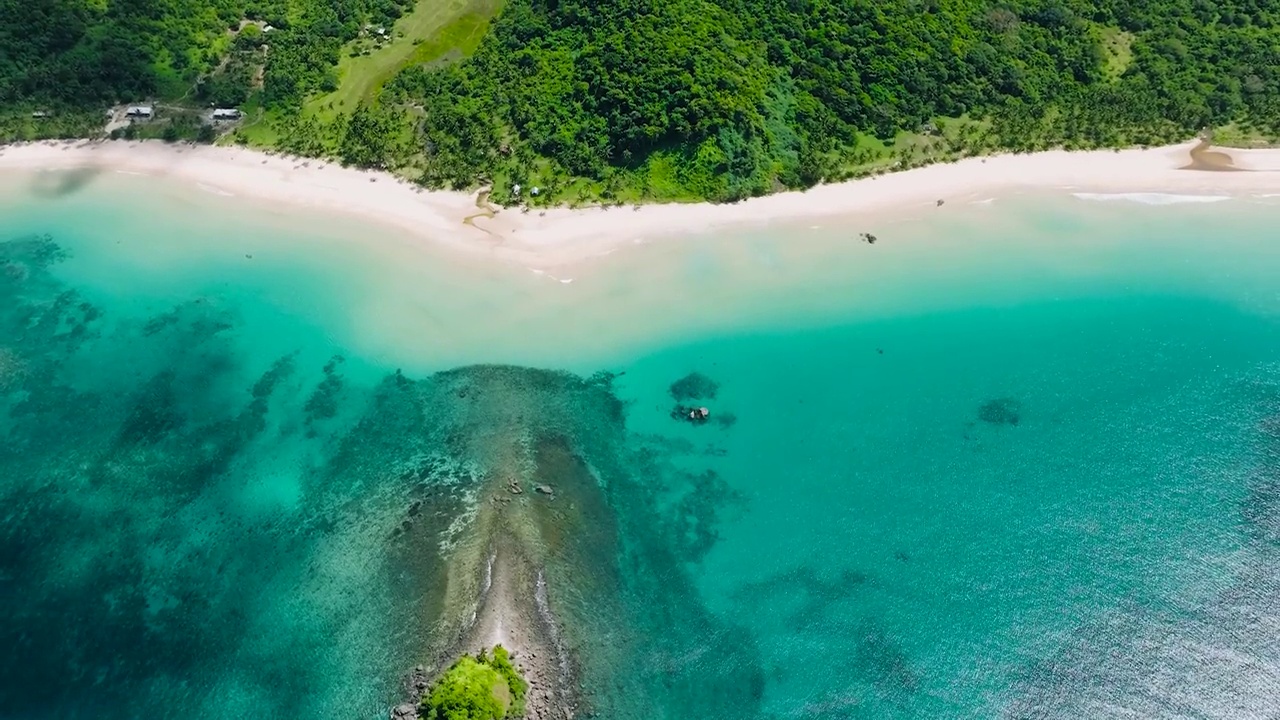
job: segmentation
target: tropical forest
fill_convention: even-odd
[[[1221,143],[1270,144],[1280,140],[1280,5],[1256,0],[243,0],[0,0],[0,141],[108,136],[236,144],[389,171],[430,188],[489,189],[497,203],[568,204],[738,199],[986,153],[1149,145],[1185,140],[1209,129]],[[149,122],[108,125],[110,108],[142,103],[156,109]],[[235,108],[239,120],[221,125],[205,122],[209,108]]]

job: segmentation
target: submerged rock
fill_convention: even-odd
[[[703,406],[694,406],[676,405],[671,412],[671,418],[697,425],[705,424],[710,418],[710,410]]]

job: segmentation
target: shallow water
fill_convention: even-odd
[[[898,219],[868,218],[644,244],[546,273],[447,253],[352,221],[277,212],[123,175],[53,197],[18,177],[0,199],[0,433],[0,645],[0,717],[274,717],[377,718],[398,699],[403,671],[426,658],[443,578],[439,551],[465,530],[473,489],[518,432],[559,436],[603,485],[606,507],[592,509],[614,548],[583,538],[571,557],[583,580],[552,576],[600,718],[637,718],[1223,717],[1263,717],[1280,702],[1276,532],[1279,441],[1268,419],[1280,414],[1280,258],[1272,207],[1240,202],[1154,207],[1062,197],[1007,200]],[[462,388],[483,387],[501,377],[498,414],[477,413]],[[671,418],[676,403],[708,405],[712,420],[699,427]],[[710,379],[677,400],[670,386],[693,371]],[[475,363],[505,363],[578,374],[485,368]],[[882,238],[874,247],[855,241],[864,229]]]

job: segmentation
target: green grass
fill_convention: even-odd
[[[33,109],[29,107],[13,107],[0,110],[0,142],[25,141],[48,138],[75,138],[96,137],[101,133],[103,116],[98,110],[80,111],[61,111],[44,118],[33,118],[31,114]]]
[[[235,142],[236,137],[243,138],[248,145],[255,147],[271,147],[278,141],[278,133],[275,128],[275,115],[262,107],[260,95],[256,94],[240,108],[246,117],[242,126],[233,133],[225,136],[221,139],[220,144],[231,144]]]
[[[1257,128],[1247,126],[1237,123],[1227,125],[1214,128],[1212,134],[1212,141],[1214,145],[1222,147],[1241,148],[1272,148],[1280,146],[1280,135]]]
[[[938,118],[934,120],[936,132],[901,132],[889,143],[868,134],[859,134],[856,146],[843,152],[837,163],[838,171],[845,177],[856,177],[899,169],[905,165],[917,165],[927,162],[938,162],[960,157],[966,138],[974,138],[990,129],[990,121],[962,118]]]
[[[445,25],[436,33],[420,43],[407,64],[423,64],[448,59],[467,57],[475,51],[488,29],[490,22],[501,9],[502,0],[471,0],[467,5],[466,11],[458,15]]]
[[[346,47],[338,65],[339,87],[333,92],[315,97],[306,103],[305,110],[327,119],[351,112],[360,104],[375,99],[383,85],[405,67],[415,64],[429,62],[451,55],[463,57],[474,52],[492,19],[501,8],[501,0],[420,0],[414,10],[388,29],[391,40],[377,42],[370,38],[361,38]],[[368,53],[352,55],[352,51]]]
[[[414,10],[387,29],[389,40],[376,41],[371,37],[360,38],[346,46],[338,65],[339,85],[334,92],[313,96],[304,103],[300,119],[315,119],[323,126],[333,128],[362,104],[375,100],[384,85],[403,69],[412,65],[467,57],[475,51],[493,19],[501,9],[503,0],[420,0]],[[263,111],[258,97],[253,97],[242,108],[248,119],[235,134],[222,139],[224,143],[243,142],[255,147],[276,148],[281,140],[278,125],[286,118],[278,111]],[[401,173],[407,176],[416,176],[411,158]]]
[[[1131,63],[1133,58],[1132,45],[1134,38],[1133,34],[1113,27],[1097,27],[1096,32],[1104,60],[1104,72],[1109,79],[1114,80],[1119,78]]]
[[[680,183],[676,159],[666,152],[657,152],[651,156],[643,169],[644,173],[644,190],[649,200],[661,202],[666,201],[678,201],[686,199],[687,192]]]

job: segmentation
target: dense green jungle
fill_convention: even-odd
[[[114,127],[113,137],[217,141],[389,170],[426,186],[466,189],[490,185],[498,203],[575,204],[741,198],[990,152],[1148,145],[1183,140],[1214,127],[1218,142],[1268,144],[1280,133],[1280,8],[1258,0],[606,0],[51,0],[0,0],[0,139],[101,136],[104,110],[116,104],[154,102],[156,120]],[[198,116],[210,106],[241,108],[243,121],[213,128]],[[517,186],[541,187],[539,195],[518,197]]]

